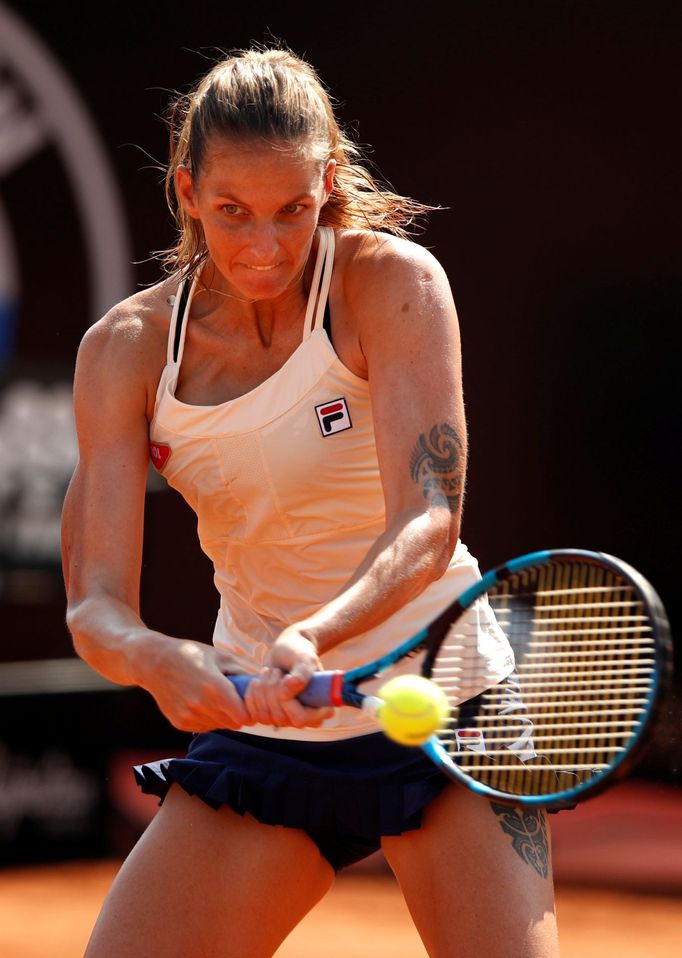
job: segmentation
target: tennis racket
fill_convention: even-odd
[[[381,700],[360,690],[362,684],[382,674],[404,658],[425,651],[420,673],[438,684],[446,693],[451,704],[448,722],[420,748],[444,774],[480,794],[505,803],[558,809],[569,807],[596,794],[631,770],[646,743],[671,671],[671,645],[668,621],[660,598],[641,574],[618,558],[585,550],[569,549],[529,553],[490,570],[421,631],[383,657],[348,672],[317,672],[299,698],[309,706],[350,705],[375,714]],[[515,668],[505,681],[463,702],[461,690],[475,685],[479,658],[466,635],[476,603],[487,599],[514,652]],[[232,676],[242,696],[252,676]]]

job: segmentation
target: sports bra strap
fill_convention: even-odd
[[[198,278],[196,274],[192,280],[188,276],[182,279],[175,296],[169,331],[167,350],[167,364],[180,365],[184,348],[188,316],[188,306],[191,301]]]
[[[334,229],[327,227],[322,228],[327,233],[328,241],[322,281],[320,288],[314,325],[315,330],[323,328],[326,313],[328,305],[328,299],[333,270],[335,249],[335,238]]]
[[[319,241],[318,250],[304,323],[303,340],[308,338],[312,330],[321,328],[323,323],[325,307],[330,285],[333,266],[335,242],[333,229],[329,227],[318,227]]]

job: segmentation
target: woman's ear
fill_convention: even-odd
[[[182,165],[177,168],[175,175],[175,181],[176,193],[180,204],[185,212],[191,217],[195,219],[199,219],[199,214],[191,172],[188,167]]]
[[[336,160],[330,159],[327,163],[324,173],[324,198],[323,203],[326,203],[333,190],[336,165]]]

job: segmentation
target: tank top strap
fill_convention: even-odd
[[[190,305],[198,278],[196,274],[193,278],[186,277],[181,281],[174,299],[174,303],[171,317],[167,347],[167,364],[180,366],[183,352]]]
[[[313,330],[322,328],[326,303],[330,286],[333,267],[335,245],[334,230],[329,227],[319,227],[319,241],[318,250],[305,317],[303,338],[304,342]]]

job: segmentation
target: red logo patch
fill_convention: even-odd
[[[171,447],[165,443],[150,442],[149,449],[151,461],[155,469],[160,472],[162,471],[171,454]]]

